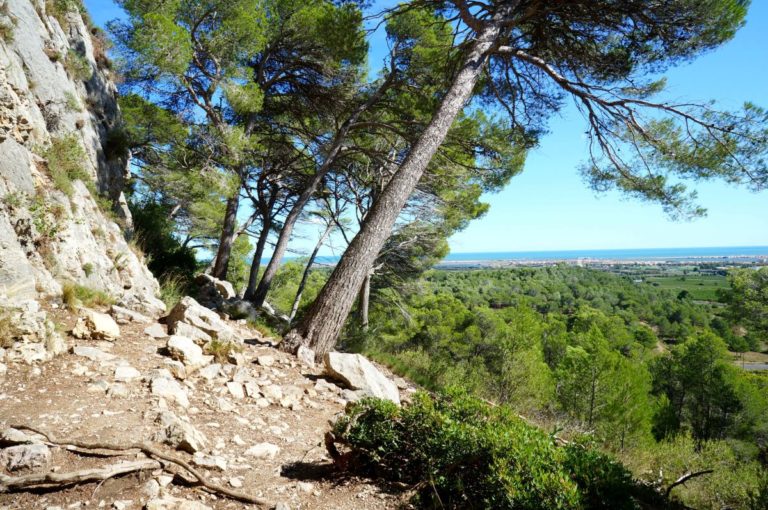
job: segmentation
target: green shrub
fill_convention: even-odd
[[[46,8],[46,13],[54,17],[59,23],[62,28],[66,29],[68,25],[66,21],[66,15],[70,12],[78,12],[82,14],[85,10],[81,0],[46,0],[45,4]]]
[[[71,133],[64,136],[52,139],[51,146],[44,151],[42,155],[47,161],[47,166],[55,187],[71,198],[74,194],[73,181],[78,180],[89,181],[90,177],[83,167],[86,155],[76,134]]]
[[[68,110],[74,112],[79,112],[83,110],[83,106],[79,100],[74,94],[70,92],[66,92],[65,97],[66,105]]]
[[[639,507],[633,498],[638,488],[626,469],[605,455],[581,446],[562,448],[556,446],[551,436],[520,419],[506,406],[496,407],[462,393],[454,393],[447,397],[432,397],[422,393],[414,396],[413,402],[401,408],[387,401],[365,399],[351,406],[345,415],[333,425],[334,441],[351,448],[351,452],[341,456],[332,451],[331,455],[361,468],[369,475],[409,484],[416,488],[415,505],[423,508],[557,509],[606,508],[630,509]]]
[[[62,285],[62,301],[65,307],[73,312],[77,311],[81,306],[90,307],[97,306],[109,306],[116,301],[105,292],[95,289],[76,284],[71,282],[67,282]]]
[[[190,284],[188,279],[181,275],[169,273],[164,275],[159,278],[160,282],[160,299],[165,303],[167,308],[169,311],[180,301],[182,297],[188,294],[189,286]]]
[[[217,340],[219,339],[213,339],[204,345],[204,350],[206,354],[214,356],[216,362],[223,364],[229,362],[230,355],[240,352],[243,350],[242,346],[232,342]]]
[[[93,69],[89,61],[85,57],[70,49],[67,53],[64,63],[64,66],[69,76],[73,79],[84,81],[89,80],[93,74]]]
[[[94,267],[92,263],[87,263],[83,264],[82,269],[87,277],[90,277],[93,272]]]

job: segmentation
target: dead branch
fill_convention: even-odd
[[[710,474],[714,472],[713,468],[692,473],[688,472],[680,477],[668,487],[665,492],[665,497],[669,498],[671,491],[677,486],[684,484],[688,481],[694,478],[708,474]]]
[[[192,475],[200,485],[210,491],[232,499],[261,506],[270,506],[265,499],[256,497],[237,491],[232,490],[228,488],[210,481],[197,470],[184,460],[174,455],[164,452],[149,442],[118,444],[103,442],[96,442],[92,443],[75,440],[61,441],[49,434],[27,425],[21,425],[12,425],[13,428],[27,430],[34,432],[42,436],[51,444],[65,448],[71,446],[88,450],[107,450],[117,452],[125,452],[137,450],[151,458],[173,464],[183,469]]]
[[[64,487],[81,483],[100,481],[134,472],[158,469],[162,467],[159,461],[148,459],[143,459],[136,461],[130,461],[99,468],[94,468],[62,473],[53,473],[35,474],[16,477],[0,474],[0,492],[9,492],[24,489],[39,489]]]

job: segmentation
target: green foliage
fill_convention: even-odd
[[[169,311],[186,295],[190,294],[191,286],[190,275],[182,275],[171,273],[167,273],[158,277],[160,285],[160,294],[159,298],[164,302]]]
[[[90,277],[93,273],[94,267],[92,263],[88,262],[84,264],[83,263],[82,269],[86,277]]]
[[[242,346],[233,342],[223,341],[217,339],[213,339],[204,345],[204,351],[206,354],[214,356],[216,362],[224,364],[229,362],[230,356],[243,351],[243,347]]]
[[[179,276],[189,280],[195,274],[198,264],[193,251],[183,245],[174,235],[174,224],[169,216],[170,206],[156,202],[150,201],[142,203],[130,202],[133,217],[137,242],[149,259],[148,266],[155,276],[162,279],[170,275],[169,288],[175,288]]]
[[[740,508],[762,508],[749,505],[753,501],[757,501],[761,485],[764,481],[765,471],[757,461],[745,459],[736,454],[731,446],[725,441],[709,441],[700,443],[687,435],[683,434],[658,443],[645,445],[643,449],[636,449],[623,455],[624,462],[649,485],[657,484],[663,487],[668,487],[677,479],[687,473],[694,473],[705,470],[713,470],[713,472],[693,479],[673,489],[671,495],[674,500],[682,502],[689,508],[705,509]]]
[[[460,393],[434,398],[422,393],[414,396],[413,402],[400,408],[389,402],[367,399],[351,406],[333,427],[336,440],[351,447],[356,462],[360,462],[371,474],[417,487],[416,505],[422,508],[512,508],[516,509],[639,508],[633,497],[638,491],[628,471],[609,457],[581,446],[557,448],[551,436],[524,422],[505,406],[496,407]]]
[[[66,15],[71,12],[85,13],[85,9],[81,0],[45,0],[45,7],[46,13],[53,16],[59,23],[62,28],[66,30],[68,26],[66,19]]]
[[[280,268],[272,283],[268,297],[268,301],[274,308],[282,313],[289,314],[304,270],[307,262],[304,258],[286,261]],[[300,308],[299,314],[307,305],[312,303],[327,279],[328,275],[327,270],[316,269],[311,271],[303,293],[302,302],[304,306]]]
[[[70,49],[68,51],[64,61],[64,66],[69,76],[73,79],[84,81],[88,81],[93,75],[93,69],[89,61],[83,56],[74,50]]]
[[[768,335],[768,267],[754,269],[741,269],[733,270],[728,273],[728,279],[731,289],[720,294],[729,307],[729,314],[733,319],[742,323],[747,327],[751,337],[759,338]]]
[[[47,167],[55,187],[71,198],[75,192],[72,183],[75,180],[90,181],[90,177],[83,167],[87,157],[76,133],[73,133],[51,139],[51,145],[41,155],[47,162]]]
[[[72,312],[76,312],[80,307],[107,306],[112,304],[116,301],[105,292],[70,282],[67,282],[62,285],[62,300],[65,307]]]
[[[67,91],[65,94],[66,106],[69,111],[74,112],[79,112],[83,110],[83,107],[78,98],[71,92]]]
[[[662,438],[675,433],[682,429],[689,428],[692,435],[696,440],[701,441],[725,437],[737,422],[743,406],[736,389],[737,369],[727,363],[725,342],[710,333],[704,333],[690,339],[683,344],[672,349],[671,355],[656,359],[652,366],[655,392],[663,394],[668,398],[656,418],[655,431],[657,437]]]

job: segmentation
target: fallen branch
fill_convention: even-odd
[[[665,497],[669,498],[671,491],[676,487],[683,484],[692,479],[704,475],[713,473],[714,472],[713,468],[692,473],[690,472],[683,475],[674,482],[666,489],[665,493]]]
[[[162,467],[159,461],[148,459],[125,462],[101,468],[86,469],[72,472],[35,474],[16,477],[0,474],[0,492],[7,492],[22,489],[38,489],[62,487],[88,482],[101,481],[114,477],[134,472],[158,469]]]
[[[148,442],[118,444],[98,442],[92,443],[75,440],[61,441],[49,434],[27,425],[13,425],[13,428],[32,431],[42,436],[53,445],[65,448],[71,446],[88,450],[108,450],[116,452],[127,452],[137,450],[152,458],[170,463],[180,467],[192,475],[201,486],[215,493],[244,502],[262,506],[270,505],[265,499],[252,496],[241,492],[235,491],[221,485],[211,482],[192,466],[184,460],[176,456],[162,451]]]

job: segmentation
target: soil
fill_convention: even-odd
[[[154,339],[143,332],[148,323],[121,324],[121,337],[114,342],[67,339],[68,346],[89,345],[116,356],[115,360],[103,363],[67,352],[40,366],[10,364],[4,378],[0,375],[0,431],[11,426],[26,425],[52,433],[56,438],[126,443],[148,441],[161,445],[155,437],[160,428],[155,419],[163,407],[188,421],[208,438],[208,448],[203,452],[225,458],[227,471],[200,468],[210,480],[229,486],[232,479],[242,492],[261,497],[282,509],[379,509],[408,508],[407,498],[401,491],[337,471],[326,452],[322,441],[330,423],[344,410],[349,395],[331,381],[323,382],[322,367],[309,368],[295,358],[272,347],[269,341],[243,324],[229,321],[246,340],[239,366],[229,364],[224,376],[210,381],[193,373],[181,382],[190,397],[187,410],[151,394],[147,375],[155,369],[166,368],[165,339]],[[183,471],[168,465],[164,470],[151,471],[57,490],[0,494],[0,509],[66,509],[93,508],[142,509],[151,497],[146,491],[147,481]],[[296,386],[304,392],[298,406],[283,407],[279,401],[262,408],[254,397],[235,398],[226,386],[237,369],[261,382],[268,381],[283,388]],[[190,486],[177,476],[162,492],[179,498],[202,503],[213,509],[259,508],[212,494],[197,486]],[[37,472],[70,472],[78,469],[114,464],[118,459],[83,455],[53,447],[51,463]],[[113,394],[115,366],[126,363],[140,371],[142,377],[122,383],[129,393],[124,397]],[[244,453],[253,445],[266,442],[279,446],[279,453],[272,459],[258,459]],[[53,308],[48,315],[65,331],[71,331],[77,315]],[[255,359],[265,354],[275,358],[273,366],[261,366]],[[163,445],[165,449],[190,461],[192,456]],[[142,458],[141,454],[128,453],[126,459]]]

